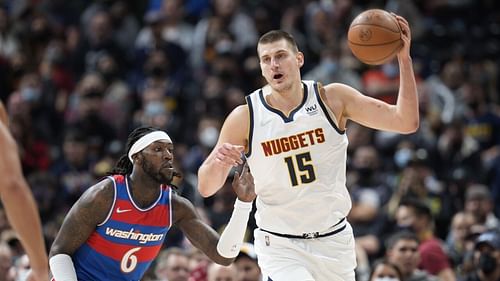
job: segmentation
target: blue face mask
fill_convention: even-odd
[[[33,87],[26,87],[22,89],[20,94],[23,100],[30,102],[36,101],[39,100],[41,93],[40,89]]]
[[[410,160],[412,156],[413,152],[411,149],[405,148],[401,148],[403,149],[399,149],[394,155],[394,160],[396,164],[399,168],[403,168],[407,165]]]

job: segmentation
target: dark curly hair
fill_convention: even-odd
[[[159,131],[156,128],[148,126],[142,126],[144,127],[139,127],[132,131],[129,136],[127,140],[126,147],[126,153],[121,156],[109,173],[110,175],[117,174],[126,175],[132,173],[133,164],[128,157],[128,153],[133,145],[143,136],[155,131]]]

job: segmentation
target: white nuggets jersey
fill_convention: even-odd
[[[250,113],[249,149],[246,155],[249,166],[254,177],[257,196],[256,203],[257,207],[256,218],[257,225],[263,229],[284,234],[301,235],[305,233],[326,231],[347,215],[351,207],[351,200],[345,184],[347,148],[348,142],[345,132],[338,129],[333,114],[328,114],[329,111],[319,95],[318,84],[313,81],[303,81],[304,93],[302,103],[287,116],[279,110],[273,108],[266,103],[265,96],[270,94],[270,89],[265,87],[252,93],[246,98]]]

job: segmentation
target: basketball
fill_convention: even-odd
[[[357,16],[352,22],[348,31],[348,45],[355,57],[364,63],[371,65],[380,65],[392,59],[399,51],[403,45],[401,37],[401,30],[395,16],[384,10],[378,9],[371,9],[363,12]]]

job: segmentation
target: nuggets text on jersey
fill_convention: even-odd
[[[265,156],[270,156],[279,154],[283,152],[287,152],[291,150],[294,150],[325,142],[325,136],[322,128],[316,128],[316,129],[303,132],[293,135],[267,141],[261,143]]]

